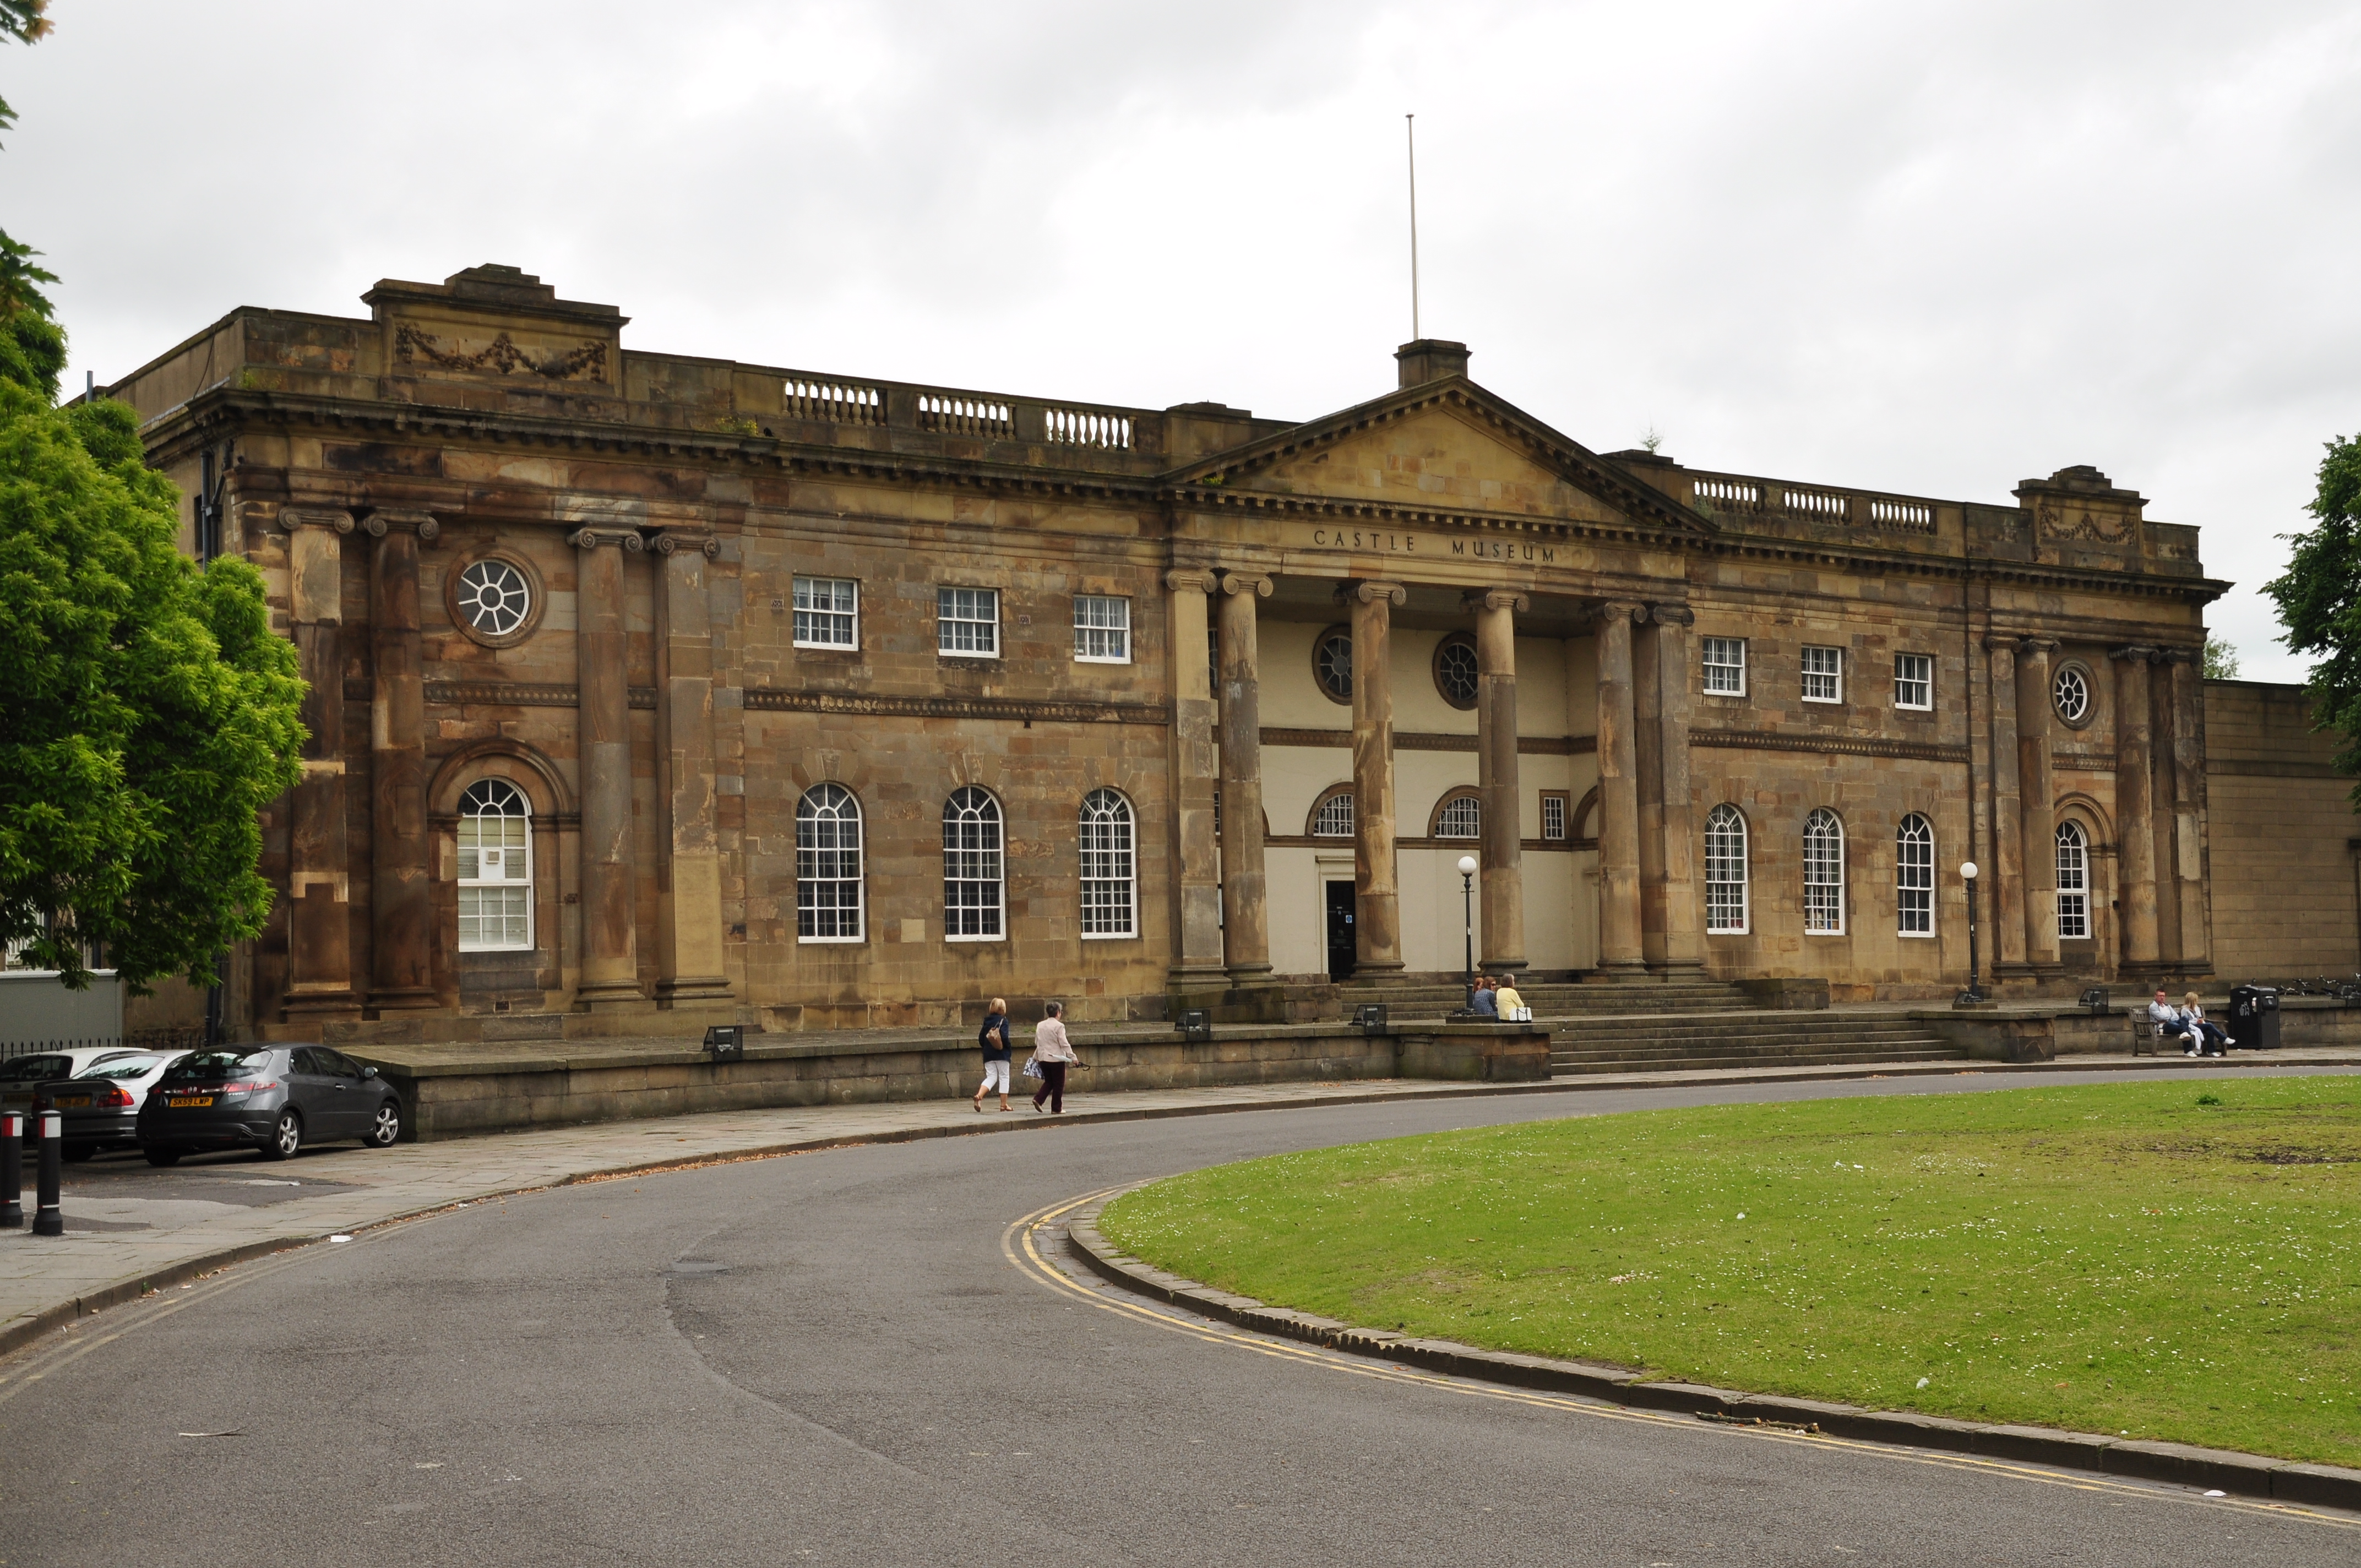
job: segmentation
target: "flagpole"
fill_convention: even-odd
[[[1408,142],[1411,256],[1413,327],[1412,341],[1420,341],[1419,270],[1416,211],[1414,114],[1406,114],[1406,135]]]

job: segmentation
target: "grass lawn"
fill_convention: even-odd
[[[1263,1159],[1191,1173],[1124,1195],[1101,1220],[1109,1239],[1159,1266],[1278,1305],[1514,1352],[1609,1361],[1663,1376],[1976,1420],[2104,1431],[2347,1464],[2361,1464],[2361,1078],[2243,1079],[2222,1073],[2215,1084],[2146,1083],[1633,1113],[1395,1140]]]

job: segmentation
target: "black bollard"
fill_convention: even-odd
[[[33,1225],[33,1234],[41,1236],[62,1236],[64,1227],[60,1205],[62,1159],[61,1117],[54,1112],[41,1113],[38,1181],[38,1208]]]
[[[0,1228],[23,1228],[25,1222],[21,1196],[21,1168],[23,1157],[23,1116],[18,1112],[0,1113]]]

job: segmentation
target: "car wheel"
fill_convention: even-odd
[[[291,1108],[282,1111],[270,1135],[263,1144],[261,1152],[267,1160],[283,1160],[293,1157],[299,1151],[302,1141],[302,1122],[297,1113]]]
[[[149,1147],[143,1150],[147,1161],[151,1167],[167,1168],[176,1165],[181,1157],[181,1151],[167,1148]]]
[[[62,1145],[60,1153],[62,1160],[67,1163],[79,1163],[88,1161],[97,1153],[95,1145],[85,1142],[70,1142]]]
[[[401,1115],[398,1101],[389,1100],[380,1104],[363,1140],[367,1146],[382,1148],[392,1146],[399,1138],[401,1128]]]

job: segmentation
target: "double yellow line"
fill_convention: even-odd
[[[1041,1234],[1074,1212],[1129,1189],[1126,1184],[1070,1198],[1026,1215],[1009,1225],[1001,1241],[1005,1256],[1020,1271],[1051,1290],[1105,1311],[1200,1341],[1349,1376],[1557,1412],[1600,1421],[1643,1423],[1724,1439],[1838,1450],[1899,1463],[1971,1472],[2123,1498],[2229,1508],[2347,1530],[2361,1530],[2361,1519],[2265,1499],[2232,1497],[2213,1498],[2166,1485],[2080,1475],[2017,1463],[1769,1428],[1702,1422],[1682,1415],[1635,1409],[1436,1374],[1237,1330],[1129,1299],[1094,1282],[1082,1283],[1044,1255]]]

